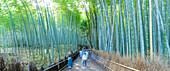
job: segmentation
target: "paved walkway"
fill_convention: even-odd
[[[87,61],[87,68],[84,68],[83,70],[82,66],[82,62],[80,58],[78,58],[74,61],[73,66],[73,67],[74,68],[70,69],[65,68],[67,69],[63,71],[105,71],[103,69],[99,67],[96,63],[92,62],[89,58]]]

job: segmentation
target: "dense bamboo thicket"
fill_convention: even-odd
[[[0,3],[0,50],[1,55],[4,53],[9,55],[9,58],[15,58],[16,60],[19,58],[25,62],[29,66],[27,68],[29,69],[30,62],[33,61],[40,65],[45,64],[45,66],[52,64],[58,61],[66,56],[69,51],[76,51],[78,47],[77,46],[78,44],[89,45],[96,50],[103,51],[113,55],[118,54],[121,58],[128,57],[132,61],[136,59],[141,59],[145,61],[154,61],[153,57],[154,58],[158,56],[162,64],[168,65],[170,61],[170,40],[170,1],[168,0],[2,0]]]
[[[127,56],[133,59],[142,58],[140,59],[152,61],[153,57],[160,56],[162,61],[162,63],[168,64],[169,59],[170,55],[170,50],[169,46],[170,42],[169,43],[170,37],[169,39],[170,28],[169,30],[170,24],[170,14],[169,16],[170,10],[169,5],[169,0],[93,0],[88,2],[90,3],[89,7],[83,7],[86,9],[91,9],[88,11],[86,11],[86,15],[91,28],[89,31],[91,35],[88,36],[92,47],[101,51],[105,51],[108,53],[112,53],[116,52],[118,54],[123,57]]]
[[[58,61],[63,58],[67,55],[69,51],[73,51],[73,52],[77,50],[77,44],[85,44],[86,38],[87,37],[82,37],[84,39],[80,39],[80,37],[85,35],[81,35],[79,24],[80,19],[78,19],[80,14],[76,14],[73,8],[69,9],[71,10],[66,10],[69,8],[64,8],[64,9],[61,7],[66,7],[62,5],[64,1],[60,1],[55,5],[60,4],[56,7],[52,7],[50,2],[46,1],[41,1],[39,0],[29,1],[34,4],[31,4],[27,1],[21,0],[18,1],[12,0],[12,2],[8,1],[1,1],[1,10],[0,8],[1,13],[5,11],[7,15],[5,15],[1,16],[2,21],[1,26],[1,42],[0,53],[8,53],[15,54],[14,58],[21,57],[19,58],[24,58],[28,64],[28,70],[30,61],[34,61],[39,64],[44,66],[49,65]],[[10,18],[6,19],[5,16]],[[15,10],[12,9],[15,8]],[[5,21],[8,20],[8,22]],[[14,5],[15,7],[12,6]]]

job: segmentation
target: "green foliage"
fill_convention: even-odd
[[[168,62],[168,59],[170,55],[169,52],[169,33],[170,33],[168,29],[169,27],[169,17],[169,8],[169,0],[153,0],[151,5],[152,7],[152,13],[151,18],[153,19],[151,25],[152,23],[153,27],[149,27],[149,21],[150,23],[149,16],[150,14],[147,12],[151,9],[149,9],[149,1],[147,0],[142,0],[144,1],[138,0],[111,0],[111,2],[107,0],[87,0],[84,2],[89,2],[89,6],[88,7],[84,7],[86,11],[86,15],[88,22],[88,29],[89,29],[87,33],[88,39],[91,45],[94,49],[98,49],[98,47],[100,51],[105,51],[109,53],[113,53],[113,51],[115,51],[119,54],[123,56],[128,56],[133,58],[131,59],[140,57],[143,59],[147,59],[152,53],[147,51],[154,51],[150,49],[151,47],[150,40],[152,40],[154,44],[153,43],[154,47],[152,47],[154,50],[155,55],[160,55],[162,60],[162,62]],[[154,30],[151,33],[154,33],[150,36],[150,29]],[[149,37],[152,35],[153,39]],[[109,27],[108,25],[109,22]],[[98,39],[95,38],[97,37]]]
[[[150,44],[149,40],[152,40],[148,37],[153,35],[153,40],[154,51],[155,55],[161,54],[162,60],[168,59],[169,55],[169,35],[170,31],[168,30],[169,26],[170,17],[169,10],[169,0],[156,0],[152,1],[152,14],[153,24],[152,22],[153,27],[149,27],[149,16],[148,12],[149,8],[149,4],[147,0],[97,0],[39,0],[4,0],[0,2],[0,21],[1,31],[0,36],[3,48],[12,48],[16,53],[16,54],[20,55],[21,50],[27,50],[24,52],[29,54],[28,57],[33,55],[33,59],[37,59],[37,52],[42,61],[47,61],[49,65],[52,61],[52,63],[56,62],[55,57],[59,59],[64,56],[66,56],[67,52],[71,50],[73,51],[77,50],[77,44],[90,44],[93,48],[106,51],[107,53],[111,53],[116,52],[123,56],[128,56],[134,58],[142,57],[143,58],[149,56],[148,50],[150,50]],[[153,28],[152,35],[149,34],[149,28]],[[34,49],[36,49],[36,55]]]
[[[0,18],[1,32],[1,38],[3,43],[1,43],[2,47],[12,48],[12,51],[9,52],[15,52],[19,57],[23,53],[27,55],[23,55],[29,58],[28,59],[28,68],[29,66],[29,61],[36,60],[38,54],[39,58],[41,59],[40,63],[46,62],[45,66],[53,63],[56,62],[62,58],[63,60],[64,56],[67,56],[67,51],[76,51],[77,49],[77,44],[81,44],[82,43],[77,41],[85,41],[83,40],[78,39],[78,36],[80,39],[83,35],[77,34],[81,32],[79,27],[84,27],[83,23],[82,25],[81,23],[85,16],[81,17],[82,13],[83,14],[82,8],[79,4],[81,3],[78,1],[72,1],[66,0],[68,1],[62,1],[61,3],[57,2],[49,1],[51,2],[37,1],[29,1],[11,0],[9,1],[0,1],[1,2],[0,7],[0,14],[1,14]],[[88,28],[84,28],[85,31]],[[24,50],[26,50],[24,52],[20,52]],[[7,39],[5,35],[9,36],[7,37]]]

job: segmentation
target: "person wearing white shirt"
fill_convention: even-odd
[[[85,67],[87,67],[87,63],[88,53],[86,49],[83,53],[82,58],[82,65],[83,69]]]

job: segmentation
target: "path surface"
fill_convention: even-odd
[[[103,69],[99,67],[96,63],[92,62],[89,58],[87,61],[87,68],[84,68],[83,70],[82,66],[82,62],[80,58],[78,58],[74,61],[73,66],[73,67],[74,68],[70,69],[65,68],[67,69],[63,71],[105,71]]]

